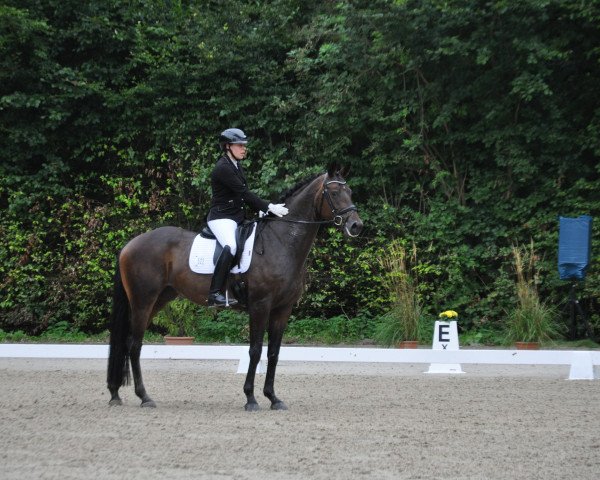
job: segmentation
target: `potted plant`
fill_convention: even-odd
[[[415,268],[416,262],[416,249],[414,245],[409,259],[406,249],[399,241],[394,240],[382,254],[380,258],[380,264],[385,272],[382,283],[388,293],[391,306],[388,311],[381,319],[375,333],[375,339],[380,343],[390,346],[394,345],[400,348],[417,348],[422,329],[422,305],[417,291],[418,279]]]
[[[194,339],[193,333],[195,329],[195,306],[190,302],[184,299],[178,299],[166,305],[154,318],[154,323],[159,326],[166,328],[167,334],[164,336],[166,344],[175,345],[189,345],[193,343]]]
[[[517,349],[539,349],[540,344],[560,336],[560,328],[557,320],[558,312],[556,308],[540,300],[536,285],[539,276],[535,266],[535,255],[532,241],[529,250],[524,250],[517,247],[512,248],[516,277],[516,283],[517,305],[507,314],[507,340],[512,343],[514,342]]]

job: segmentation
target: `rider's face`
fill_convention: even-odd
[[[229,148],[236,159],[243,159],[246,157],[247,147],[245,144],[230,144]]]

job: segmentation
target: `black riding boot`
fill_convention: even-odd
[[[230,251],[230,246],[225,246],[217,261],[212,279],[208,297],[208,306],[231,306],[237,304],[237,300],[230,298],[227,303],[226,297],[222,292],[229,274],[233,257]]]

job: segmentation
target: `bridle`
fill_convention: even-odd
[[[306,224],[332,224],[339,227],[343,225],[344,221],[343,215],[352,211],[358,211],[357,207],[353,204],[341,209],[337,209],[335,206],[328,187],[331,184],[335,183],[341,185],[345,185],[347,181],[333,180],[328,181],[324,181],[321,194],[321,201],[318,207],[315,207],[315,214],[316,218],[321,217],[320,212],[323,206],[323,202],[326,201],[332,213],[332,219],[324,220],[312,220],[290,219],[283,217],[279,217],[275,218],[271,217],[263,217],[262,220],[279,221],[291,223]],[[348,232],[349,235],[356,236],[349,233],[351,232]]]
[[[324,183],[322,193],[321,201],[318,210],[315,211],[318,216],[321,209],[322,209],[323,201],[326,200],[331,211],[333,216],[332,220],[326,221],[338,226],[342,226],[343,222],[343,215],[349,212],[358,210],[356,206],[352,204],[342,209],[337,209],[334,204],[329,191],[328,186],[333,183],[336,183],[340,185],[345,185],[347,181],[331,180]]]

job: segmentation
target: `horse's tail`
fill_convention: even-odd
[[[119,262],[118,259],[114,279],[113,301],[110,325],[110,336],[107,381],[109,387],[118,387],[122,385],[128,385],[130,381],[129,350],[129,338],[131,329],[129,315],[129,301],[121,278]]]

